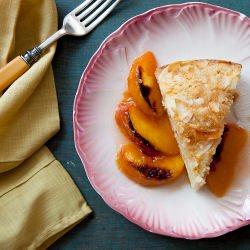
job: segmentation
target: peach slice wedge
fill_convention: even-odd
[[[118,154],[117,161],[120,170],[129,178],[139,184],[145,186],[157,186],[165,184],[177,178],[182,172],[184,168],[184,163],[182,159],[179,155],[175,156],[150,157],[142,153],[138,147],[134,144],[129,144],[123,146]]]
[[[129,117],[131,121],[133,127],[137,134],[141,136],[145,140],[156,150],[168,155],[173,155],[179,153],[179,149],[175,138],[167,115],[163,115],[160,117],[153,116],[149,116],[143,113],[140,109],[135,106],[131,106],[128,110]]]
[[[121,102],[118,107],[115,114],[115,118],[116,122],[122,133],[139,146],[141,151],[146,154],[146,155],[151,156],[161,155],[162,153],[154,149],[152,145],[146,140],[139,135],[135,130],[131,121],[129,114],[129,108],[136,105],[135,104],[134,102],[130,100],[126,100],[128,101]]]
[[[155,58],[152,52],[147,52],[140,57],[134,60],[129,74],[128,81],[128,89],[130,94],[137,105],[141,108],[144,113],[149,114],[161,115],[165,112],[161,102],[162,98],[158,84],[156,79],[154,73],[157,67],[157,63]]]

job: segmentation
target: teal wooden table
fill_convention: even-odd
[[[117,8],[102,24],[86,37],[79,38],[75,37],[66,37],[59,41],[56,54],[53,63],[61,117],[61,131],[47,144],[58,159],[64,166],[72,177],[94,212],[93,215],[88,218],[56,242],[50,249],[81,249],[90,250],[99,249],[103,250],[110,249],[115,249],[119,250],[128,249],[142,250],[147,249],[173,249],[177,250],[182,249],[213,249],[218,250],[237,249],[250,249],[250,226],[245,227],[238,230],[217,238],[192,241],[161,236],[150,233],[133,224],[107,206],[99,195],[94,191],[87,178],[80,160],[77,154],[74,146],[72,116],[74,98],[81,75],[91,57],[105,38],[127,20],[136,15],[158,6],[184,2],[179,0],[174,1],[164,0],[124,0]],[[239,11],[250,16],[250,0],[212,0],[206,2]],[[61,25],[64,16],[83,0],[56,0],[59,17],[59,24]]]

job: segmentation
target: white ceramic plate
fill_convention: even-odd
[[[234,61],[243,65],[242,75],[239,86],[240,97],[234,108],[234,112],[231,118],[242,126],[249,129],[250,98],[250,20],[242,14],[216,6],[200,3],[185,3],[187,4],[166,6],[151,10],[128,21],[106,39],[92,58],[82,76],[75,101],[74,112],[74,127],[76,148],[85,168],[89,180],[94,188],[102,197],[107,204],[133,222],[152,232],[177,237],[193,239],[218,236],[248,224],[250,217],[250,164],[249,153],[244,154],[246,164],[240,168],[229,191],[223,198],[217,198],[205,188],[198,192],[192,190],[185,175],[168,185],[155,188],[148,188],[142,187],[129,180],[118,169],[116,165],[116,155],[120,145],[124,140],[115,124],[114,115],[117,105],[122,98],[122,94],[127,87],[127,78],[132,61],[147,50],[152,50],[161,66],[176,60],[201,59],[220,59]]]

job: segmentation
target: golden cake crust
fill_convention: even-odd
[[[205,178],[209,170],[209,166],[211,162],[217,146],[220,142],[224,127],[226,118],[230,110],[234,97],[234,92],[239,79],[241,68],[240,64],[219,60],[195,60],[191,61],[184,61],[176,62],[166,66],[156,69],[156,75],[163,98],[163,106],[167,109],[176,138],[183,158],[188,171],[192,186],[197,189],[205,184]],[[200,184],[196,184],[194,177],[198,177]]]

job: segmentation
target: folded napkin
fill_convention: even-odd
[[[35,65],[7,89],[0,97],[0,249],[44,249],[88,215],[91,211],[78,189],[68,174],[61,165],[44,145],[59,129],[59,118],[57,100],[51,61],[55,52],[55,45],[49,49]],[[37,45],[57,30],[57,14],[54,0],[0,0],[0,68],[16,56]]]

